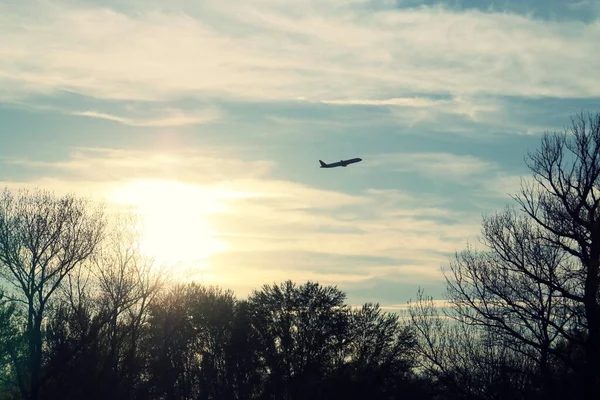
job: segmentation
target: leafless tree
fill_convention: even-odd
[[[513,197],[522,208],[518,211],[509,208],[493,216],[484,218],[482,236],[483,249],[468,248],[456,256],[447,279],[449,296],[462,322],[489,328],[494,332],[512,339],[505,342],[527,357],[539,362],[540,371],[548,378],[550,357],[559,357],[567,364],[570,360],[561,350],[559,343],[583,341],[586,357],[586,365],[582,372],[589,398],[598,398],[600,382],[600,191],[600,113],[594,116],[582,114],[573,119],[570,128],[561,133],[548,133],[544,135],[541,148],[527,155],[527,164],[533,173],[533,181],[524,181],[521,192]]]
[[[139,342],[141,329],[148,317],[148,306],[165,284],[168,275],[156,265],[152,259],[144,255],[140,248],[139,222],[133,215],[116,215],[111,221],[106,237],[90,260],[90,269],[95,287],[95,297],[100,304],[102,316],[106,323],[105,331],[109,349],[108,366],[115,376],[124,376],[126,368],[134,368]],[[129,371],[134,375],[139,375],[139,371]]]
[[[508,209],[503,213],[484,219],[483,242],[489,249],[480,251],[470,248],[458,254],[451,266],[451,272],[447,282],[450,299],[456,307],[462,322],[487,327],[516,339],[514,349],[533,360],[539,360],[540,371],[547,371],[550,355],[562,356],[555,348],[560,338],[570,339],[576,323],[571,301],[559,295],[552,286],[564,279],[561,272],[571,265],[570,258],[559,249],[539,241],[539,231],[525,218],[520,217],[513,211]]]
[[[533,173],[535,184],[525,185],[519,195],[515,197],[522,209],[540,228],[539,241],[561,250],[571,256],[570,262],[563,264],[552,280],[550,276],[538,276],[537,281],[563,298],[575,303],[574,312],[582,310],[585,334],[586,374],[587,391],[592,398],[598,398],[600,394],[600,206],[600,113],[585,115],[583,113],[572,119],[572,126],[563,132],[544,135],[540,150],[529,154],[528,165]]]
[[[415,331],[417,338],[415,350],[420,370],[437,383],[445,398],[496,399],[507,399],[528,398],[532,391],[531,368],[534,363],[522,357],[508,342],[505,336],[498,336],[487,326],[478,326],[458,321],[455,308],[450,305],[439,307],[430,296],[425,296],[423,291],[419,289],[416,301],[409,302],[408,315],[411,328]]]
[[[60,197],[46,191],[38,190],[21,190],[15,194],[6,188],[0,196],[0,274],[12,286],[11,299],[26,306],[27,323],[26,330],[28,342],[28,393],[23,393],[24,397],[37,399],[40,390],[42,355],[42,327],[46,310],[55,293],[65,278],[76,267],[90,257],[102,239],[104,228],[103,210],[99,207],[93,207],[89,201],[70,195]]]

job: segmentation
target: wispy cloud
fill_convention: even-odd
[[[140,117],[126,117],[95,111],[76,111],[71,114],[76,115],[109,120],[132,126],[149,127],[172,127],[201,124],[219,119],[223,115],[218,109],[212,109],[200,111],[193,113],[188,113],[175,109],[168,109],[166,110],[150,110],[156,115]]]
[[[368,99],[357,99],[335,100],[324,100],[320,102],[325,104],[348,105],[361,105],[384,106],[397,106],[417,108],[424,107],[429,107],[437,105],[452,103],[448,100],[433,100],[421,97],[414,97],[410,98],[401,98],[379,99],[370,100]]]
[[[493,95],[585,97],[600,96],[600,82],[595,78],[600,62],[595,51],[600,40],[599,24],[571,21],[554,22],[532,19],[517,14],[455,10],[439,7],[370,11],[366,8],[335,1],[284,3],[278,0],[235,4],[211,0],[200,4],[186,1],[178,3],[179,12],[158,11],[158,3],[144,3],[145,11],[125,12],[88,5],[37,2],[24,5],[5,3],[0,6],[0,29],[3,39],[0,49],[0,85],[3,97],[61,90],[70,90],[95,97],[129,99],[166,99],[184,96],[234,97],[244,99],[293,99],[304,97],[311,101],[349,101],[363,99],[384,104],[402,93],[439,93],[470,96]]]
[[[171,180],[175,175],[178,181],[200,184],[214,183],[221,180],[225,181],[233,176],[237,179],[259,179],[267,174],[274,167],[274,163],[270,161],[243,161],[236,157],[224,158],[210,150],[201,150],[193,149],[188,151],[182,150],[174,153],[125,150],[106,148],[76,148],[70,155],[68,159],[55,162],[47,162],[22,158],[7,157],[1,161],[25,168],[36,169],[43,175],[58,176],[66,176],[70,179],[85,179],[90,181],[120,183],[125,180],[152,178],[156,180]]]
[[[394,304],[392,305],[387,305],[381,309],[391,312],[407,312],[411,306],[408,304]],[[439,310],[441,309],[454,307],[453,303],[447,300],[436,299],[438,300],[432,300],[428,303],[432,305]],[[446,314],[440,313],[439,317],[444,318]],[[411,307],[415,307],[413,303]]]
[[[511,196],[520,192],[522,179],[528,176],[506,171],[501,165],[472,155],[436,152],[428,153],[386,153],[370,155],[365,163],[366,168],[378,168],[385,167],[394,171],[415,174],[413,175],[426,177],[432,182],[441,182],[454,185],[465,195],[469,197],[469,203],[481,209],[488,209],[492,206],[499,205],[501,201],[507,202]],[[453,196],[457,196],[458,192],[453,192]]]
[[[439,179],[445,179],[464,180],[470,177],[487,173],[498,169],[497,165],[491,162],[483,160],[477,157],[469,155],[460,155],[449,153],[437,153],[386,153],[369,156],[369,160],[365,164],[370,167],[390,166],[398,171],[410,171]]]
[[[345,282],[355,282],[391,276],[434,281],[440,279],[440,265],[446,263],[453,252],[463,246],[466,239],[478,233],[478,221],[466,213],[444,207],[439,198],[415,197],[409,193],[396,190],[371,189],[355,195],[320,189],[298,183],[274,179],[269,176],[271,164],[267,162],[247,162],[237,158],[221,159],[211,158],[202,153],[186,152],[163,154],[95,149],[79,149],[70,160],[56,163],[43,163],[20,160],[21,165],[39,169],[38,174],[41,178],[28,182],[1,182],[15,187],[24,185],[49,187],[60,190],[69,190],[86,196],[91,194],[114,202],[121,198],[135,202],[135,198],[149,199],[160,195],[158,206],[166,216],[173,210],[186,226],[192,224],[197,213],[207,207],[216,210],[203,216],[215,230],[210,235],[234,252],[223,251],[213,256],[212,269],[202,269],[199,273],[211,273],[215,281],[244,284],[263,284],[267,270],[271,279],[294,276],[312,279]],[[367,262],[360,257],[381,257]],[[184,218],[186,207],[191,207],[188,217]],[[330,261],[315,262],[320,256]],[[310,254],[318,254],[308,263]]]

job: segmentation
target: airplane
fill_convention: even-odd
[[[320,166],[320,168],[331,168],[338,167],[340,166],[345,167],[350,164],[362,161],[362,159],[360,158],[352,158],[354,159],[343,160],[334,163],[328,164],[324,162],[321,160],[319,160]]]

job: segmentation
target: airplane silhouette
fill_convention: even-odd
[[[350,164],[362,161],[362,159],[360,158],[352,158],[354,159],[343,160],[334,163],[328,164],[324,162],[321,160],[319,160],[320,166],[320,168],[331,168],[338,167],[340,166],[345,167]]]

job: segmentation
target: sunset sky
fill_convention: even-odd
[[[574,113],[600,110],[600,1],[530,0],[483,1],[353,0],[204,0],[0,1],[0,186],[37,187],[106,200],[113,207],[135,207],[146,219],[144,250],[188,278],[233,289],[241,297],[264,283],[314,280],[342,288],[353,305],[372,300],[392,309],[402,305],[422,287],[437,299],[443,299],[444,284],[441,269],[469,242],[476,242],[482,215],[502,209],[519,188],[520,177],[528,173],[522,157],[539,145],[543,131],[565,129]],[[345,168],[319,169],[319,158],[328,163],[360,156],[364,161]]]

